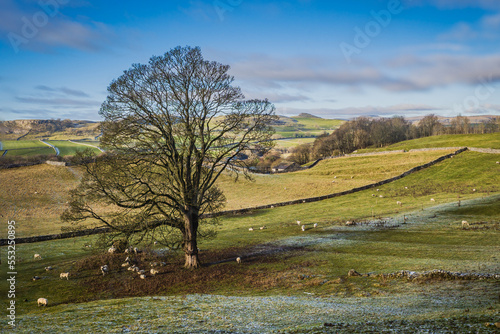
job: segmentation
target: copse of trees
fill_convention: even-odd
[[[347,154],[359,149],[370,147],[381,147],[396,143],[401,141],[436,135],[453,134],[491,133],[500,131],[500,116],[477,124],[472,124],[468,118],[460,115],[453,119],[448,126],[441,123],[436,115],[431,114],[426,116],[415,125],[400,116],[389,118],[371,119],[364,117],[360,117],[344,123],[335,131],[329,135],[322,135],[317,138],[313,144],[310,153],[310,158],[314,159],[341,154]],[[306,155],[302,152],[302,156]]]

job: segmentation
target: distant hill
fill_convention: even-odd
[[[0,135],[2,139],[32,139],[44,137],[50,137],[56,135],[78,137],[96,137],[99,133],[98,128],[99,124],[98,122],[75,120],[71,120],[67,119],[63,120],[58,119],[56,120],[22,120],[0,121]]]

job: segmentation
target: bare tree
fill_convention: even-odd
[[[197,239],[204,234],[203,226],[210,221],[205,215],[220,210],[225,200],[223,193],[216,186],[215,181],[224,171],[236,177],[245,171],[243,162],[237,158],[240,153],[253,150],[267,151],[272,147],[271,137],[274,132],[270,124],[275,121],[274,106],[266,100],[245,100],[240,88],[232,85],[234,78],[228,74],[229,66],[204,59],[199,48],[178,47],[161,56],[152,57],[148,64],[135,64],[108,87],[108,95],[99,112],[103,116],[101,145],[107,148],[109,153],[95,158],[88,153],[79,156],[86,168],[86,173],[77,189],[73,190],[69,208],[62,216],[63,220],[77,223],[89,219],[111,228],[115,236],[124,237],[135,242],[157,240],[172,246],[182,246],[185,253],[185,268],[196,268],[200,266],[198,254]]]

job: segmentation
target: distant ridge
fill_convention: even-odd
[[[308,113],[301,113],[296,117],[305,118],[317,118],[319,119],[322,118]]]

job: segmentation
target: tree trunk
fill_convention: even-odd
[[[200,263],[198,255],[197,238],[197,232],[199,221],[199,215],[198,211],[192,208],[189,208],[184,217],[185,228],[184,235],[185,266],[183,267],[190,269],[200,268]]]

